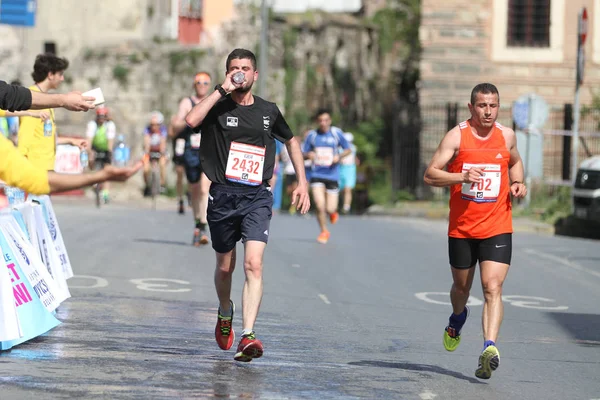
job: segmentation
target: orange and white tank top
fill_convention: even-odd
[[[466,238],[483,239],[506,233],[512,233],[512,205],[510,197],[509,170],[510,153],[507,147],[502,131],[502,126],[496,122],[490,135],[484,139],[478,137],[473,133],[469,121],[459,123],[461,134],[461,140],[458,153],[448,166],[448,172],[455,173],[462,173],[473,167],[478,167],[484,170],[485,174],[481,183],[465,183],[451,186],[449,225],[448,236],[456,238]]]

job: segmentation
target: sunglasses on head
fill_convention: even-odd
[[[196,80],[195,85],[205,85],[207,86],[211,83],[207,81],[197,81]]]

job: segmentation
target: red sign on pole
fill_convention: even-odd
[[[580,42],[582,46],[584,45],[587,37],[588,29],[588,18],[587,9],[583,7],[581,14],[580,13],[579,26],[578,33],[580,38]]]

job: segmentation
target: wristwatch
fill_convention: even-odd
[[[224,97],[228,95],[228,94],[220,84],[217,84],[214,89],[219,91],[220,94]]]

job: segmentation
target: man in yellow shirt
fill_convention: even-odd
[[[124,181],[136,173],[142,166],[141,161],[129,168],[116,168],[112,166],[106,166],[103,170],[87,174],[61,174],[53,172],[34,166],[25,158],[21,155],[8,139],[0,136],[0,180],[11,186],[20,188],[31,194],[45,194],[71,190],[107,181]],[[83,96],[78,92],[73,92],[66,94],[48,94],[33,92],[25,88],[13,85],[9,85],[4,81],[0,81],[0,108],[12,111],[28,109],[28,108],[37,110],[49,107],[63,107],[71,111],[86,111],[94,108],[93,97]]]
[[[109,165],[105,166],[104,169],[92,173],[82,174],[61,174],[35,166],[27,159],[22,156],[8,139],[0,135],[0,180],[5,182],[8,186],[17,187],[31,194],[45,194],[66,191],[108,181],[124,181],[136,173],[143,165],[141,161],[131,167],[119,168]]]
[[[85,139],[57,138],[54,109],[48,109],[49,118],[45,120],[31,117],[21,117],[18,138],[18,149],[33,165],[49,171],[54,170],[56,148],[56,144],[72,144],[83,148],[86,144]],[[29,88],[33,92],[40,92],[45,93],[53,89],[57,89],[64,79],[64,73],[69,64],[67,60],[48,53],[37,55],[32,76],[35,84]]]

